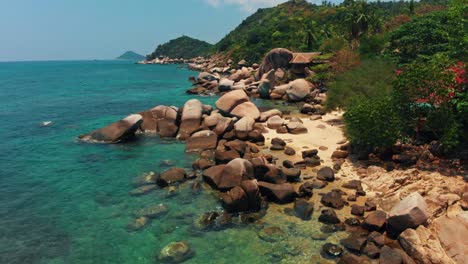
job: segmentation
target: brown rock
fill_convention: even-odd
[[[369,213],[364,222],[363,223],[363,227],[368,230],[371,231],[378,231],[382,230],[385,226],[387,215],[384,211],[374,211],[370,213]]]
[[[389,214],[388,223],[387,227],[390,233],[394,234],[398,234],[408,228],[415,228],[420,225],[425,223],[428,220],[427,205],[423,197],[417,192],[413,192],[401,201],[391,210]]]
[[[202,115],[203,111],[203,105],[198,99],[193,99],[186,102],[183,108],[181,118],[181,124],[179,128],[178,136],[177,137],[182,140],[189,138],[191,134],[200,128]]]
[[[266,196],[267,196],[269,200],[280,203],[288,203],[292,202],[297,195],[292,185],[288,183],[280,184],[273,184],[259,181],[258,184],[260,188],[261,193]]]
[[[133,137],[135,133],[139,128],[143,121],[143,116],[136,114],[128,116],[121,120],[110,125],[87,134],[79,137],[85,141],[95,141],[107,143],[117,143],[124,142]]]
[[[235,107],[245,102],[249,102],[249,99],[247,95],[244,91],[240,90],[236,90],[229,92],[220,97],[215,104],[217,108],[226,113],[230,113]]]
[[[163,187],[176,183],[182,182],[186,180],[186,178],[187,174],[185,170],[180,168],[172,168],[162,173],[161,174],[157,181],[158,185]]]
[[[189,152],[203,151],[206,150],[215,149],[217,145],[217,135],[211,131],[209,130],[205,130],[194,133],[187,141],[186,146],[186,151]]]

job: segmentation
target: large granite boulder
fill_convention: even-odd
[[[258,92],[261,98],[269,98],[270,96],[270,91],[273,87],[275,80],[275,72],[273,69],[263,75],[260,81],[260,83],[258,87]]]
[[[198,76],[198,81],[201,82],[205,82],[218,81],[220,79],[218,74],[213,74],[206,72],[200,72]]]
[[[110,143],[117,143],[124,142],[133,137],[135,133],[139,128],[143,121],[143,117],[137,114],[133,114],[119,121],[105,127],[97,130],[88,134],[80,136],[81,139],[85,141],[92,141]]]
[[[398,240],[400,245],[409,256],[417,263],[437,263],[444,264],[446,263],[451,264],[455,263],[447,254],[441,245],[436,235],[432,233],[429,229],[421,225],[416,229],[407,229],[399,235]],[[459,262],[460,264],[467,262]],[[463,239],[466,240],[466,237]]]
[[[253,177],[253,169],[252,165],[250,161],[243,159],[237,158],[224,165],[220,165],[212,167],[208,169],[203,172],[203,176],[205,180],[214,187],[221,190],[227,190],[240,185],[242,181],[252,179]]]
[[[215,149],[217,145],[217,139],[218,139],[217,135],[213,132],[209,130],[205,130],[194,133],[187,141],[186,146],[186,151],[189,152],[203,151],[206,150]]]
[[[238,82],[244,79],[248,79],[251,75],[251,71],[247,68],[246,67],[242,67],[242,68],[238,70],[234,73],[229,76],[229,79],[234,81],[237,82]]]
[[[226,79],[228,78],[224,78],[220,80],[218,88],[220,92],[227,92],[232,90],[235,82],[232,80]]]
[[[276,48],[272,50],[271,50],[264,58],[257,72],[256,79],[258,80],[267,72],[268,72],[273,69],[275,70],[279,68],[289,68],[290,64],[290,62],[293,58],[293,53],[290,51],[286,49],[282,48]]]
[[[229,113],[237,106],[243,103],[248,102],[249,102],[249,99],[246,93],[242,90],[235,90],[225,94],[218,99],[215,104],[218,109],[225,113]]]
[[[146,110],[148,111],[139,112],[138,114],[142,116],[143,121],[140,126],[141,131],[146,132],[154,133],[157,132],[158,128],[157,127],[157,123],[155,118],[151,110]]]
[[[311,89],[313,85],[304,79],[297,79],[289,83],[289,87],[287,91],[286,91],[289,101],[296,102],[301,101],[310,94]]]
[[[279,116],[276,115],[269,118],[268,117],[267,123],[267,127],[271,129],[276,129],[280,127],[284,124],[284,120]]]
[[[239,118],[248,117],[253,118],[251,119],[257,120],[260,116],[260,112],[256,105],[251,102],[244,102],[244,103],[237,105],[230,113],[231,115]]]
[[[398,234],[402,232],[408,228],[415,228],[422,224],[426,222],[429,216],[427,210],[427,205],[423,197],[417,192],[413,192],[393,207],[389,214],[389,217],[387,221],[387,228],[390,233],[394,234]]]
[[[276,184],[269,183],[260,181],[258,184],[260,188],[261,193],[266,196],[267,196],[269,200],[279,203],[288,203],[293,202],[297,194],[294,188],[290,183]]]
[[[441,245],[444,249],[448,256],[453,259],[457,263],[468,263],[468,211],[464,211],[455,216],[444,216],[437,218],[434,222],[432,227],[433,231],[437,236],[439,240]]]
[[[260,210],[261,206],[261,198],[258,184],[256,180],[244,180],[240,185],[233,188],[226,193],[221,195],[224,208],[229,212],[239,212],[256,211]]]
[[[157,106],[151,110],[156,121],[159,135],[162,137],[175,137],[178,131],[178,127],[176,123],[178,115],[178,110],[176,107],[162,106]]]
[[[247,116],[242,118],[234,124],[234,128],[236,136],[242,139],[246,138],[250,132],[254,129],[255,121],[253,118]]]
[[[272,109],[261,113],[260,116],[259,120],[260,122],[264,122],[268,120],[270,117],[277,116],[282,116],[282,112],[280,110],[276,109]]]
[[[157,184],[162,187],[185,181],[187,178],[187,174],[185,170],[180,168],[172,168],[162,173],[161,174],[157,180]]]
[[[184,140],[188,138],[195,131],[200,128],[203,110],[203,106],[201,102],[197,99],[192,99],[187,101],[184,106],[182,111],[181,122],[179,129],[178,136],[179,139]]]

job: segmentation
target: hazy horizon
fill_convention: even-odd
[[[158,45],[180,36],[185,35],[209,42],[214,44],[236,27],[240,22],[260,8],[270,7],[286,1],[280,0],[186,0],[160,1],[142,0],[137,3],[119,0],[104,0],[100,1],[84,0],[80,1],[62,0],[47,0],[43,1],[25,0],[8,1],[0,0],[0,34],[3,39],[0,43],[0,61],[36,61],[113,59],[128,51],[133,51],[142,55],[150,54]]]

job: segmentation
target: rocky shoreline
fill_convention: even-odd
[[[325,90],[315,87],[302,77],[281,85],[281,74],[288,75],[293,54],[284,49],[275,49],[266,56],[262,64],[249,67],[243,62],[232,69],[232,62],[225,67],[216,67],[216,63],[201,58],[189,64],[190,68],[202,71],[196,79],[191,78],[195,87],[188,92],[192,94],[221,94],[215,109],[195,99],[187,101],[183,107],[159,106],[127,117],[113,124],[79,137],[87,142],[121,143],[134,139],[138,133],[158,133],[160,137],[173,138],[186,141],[186,152],[199,152],[199,158],[194,162],[192,172],[175,167],[161,173],[149,174],[134,181],[139,187],[131,192],[132,195],[143,195],[159,188],[165,188],[170,192],[174,187],[190,180],[192,190],[201,190],[203,184],[215,191],[224,210],[205,214],[196,225],[200,230],[223,228],[232,224],[234,217],[239,217],[246,223],[259,221],[266,213],[275,210],[304,222],[320,226],[322,245],[321,258],[312,261],[327,261],[344,263],[468,263],[468,245],[465,239],[468,235],[468,186],[461,176],[447,177],[438,173],[413,169],[388,171],[378,166],[364,166],[349,155],[349,146],[342,132],[341,113],[324,113],[322,105],[326,98]],[[158,258],[162,262],[180,263],[194,255],[194,249],[184,241],[175,241],[160,251]],[[289,114],[276,109],[262,111],[250,101],[250,97],[282,100],[288,102],[303,102],[298,114]],[[129,230],[140,230],[166,211],[162,204],[148,211],[141,212],[129,226]],[[277,241],[285,238],[285,232],[279,224],[260,229],[258,235],[263,241]],[[328,238],[331,233],[339,234],[339,240]],[[302,72],[308,76],[314,73]]]

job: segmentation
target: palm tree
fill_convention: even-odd
[[[365,1],[360,1],[356,2],[352,2],[348,7],[349,11],[345,16],[344,22],[346,26],[350,27],[351,42],[355,44],[353,48],[359,47],[359,37],[368,32],[369,26],[370,16],[369,7]]]

